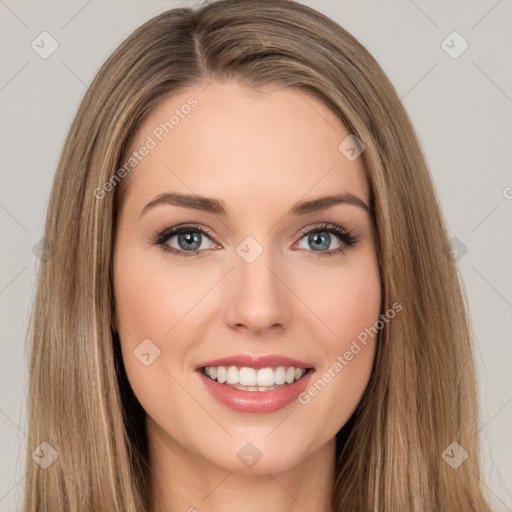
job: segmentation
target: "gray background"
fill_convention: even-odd
[[[510,228],[512,205],[512,177],[509,171],[512,158],[512,65],[511,0],[485,0],[471,2],[411,0],[381,2],[303,1],[329,16],[358,38],[378,60],[398,91],[413,122],[430,167],[450,233],[459,249],[459,267],[469,301],[475,341],[479,381],[483,467],[482,481],[497,511],[512,511],[512,345],[510,340],[512,313],[512,244]],[[82,96],[102,63],[124,38],[148,18],[178,5],[194,5],[190,2],[156,1],[69,1],[65,2],[0,0],[0,104],[2,116],[0,140],[0,236],[0,297],[1,331],[0,384],[0,512],[18,510],[24,478],[24,451],[26,447],[24,408],[27,383],[27,350],[25,338],[28,314],[33,296],[37,261],[33,248],[41,238],[49,192],[64,139]],[[60,46],[48,59],[42,59],[30,46],[43,30],[49,32]],[[450,57],[440,44],[455,30],[469,43],[469,48],[457,58]]]

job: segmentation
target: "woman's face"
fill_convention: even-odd
[[[263,95],[234,82],[212,83],[204,89],[191,88],[166,100],[141,126],[131,148],[138,163],[127,178],[129,184],[119,214],[114,255],[114,280],[117,323],[125,369],[134,392],[146,412],[148,433],[161,448],[235,472],[274,473],[291,468],[328,445],[356,408],[370,379],[376,339],[369,336],[363,345],[361,335],[379,319],[381,293],[374,235],[368,210],[369,192],[361,161],[347,131],[332,111],[314,97],[290,88],[269,87]],[[342,201],[322,199],[337,196]],[[179,225],[182,232],[169,231]]]

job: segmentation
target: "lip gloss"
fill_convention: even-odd
[[[264,413],[277,411],[285,407],[295,400],[301,392],[305,390],[314,372],[310,370],[300,379],[290,384],[284,384],[280,388],[268,391],[250,391],[240,390],[225,384],[221,384],[209,378],[200,371],[197,372],[207,389],[216,400],[227,407],[237,412],[258,413]]]

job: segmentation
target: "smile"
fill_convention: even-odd
[[[299,394],[306,389],[315,372],[313,364],[277,354],[262,355],[240,354],[204,362],[194,367],[207,391],[216,401],[228,408],[237,412],[248,413],[271,413],[284,408],[296,401]]]
[[[214,381],[224,385],[245,391],[254,392],[263,392],[275,390],[298,381],[307,373],[307,369],[290,366],[268,367],[258,369],[245,366],[241,367],[233,366],[209,366],[202,369],[202,373],[207,377]]]

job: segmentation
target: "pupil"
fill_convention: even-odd
[[[314,250],[324,249],[328,249],[330,242],[330,233],[322,232],[324,233],[314,233],[309,235],[308,241]]]
[[[189,232],[187,233],[183,233],[179,234],[178,241],[180,248],[185,249],[190,249],[195,250],[200,247],[200,234],[195,232]]]

